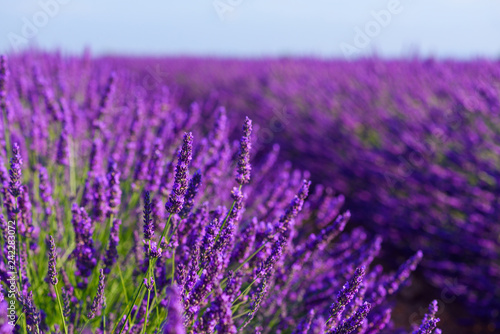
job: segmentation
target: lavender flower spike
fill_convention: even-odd
[[[417,330],[413,331],[413,333],[411,334],[431,334],[436,333],[440,329],[436,329],[437,325],[437,323],[441,320],[438,318],[436,318],[436,314],[438,311],[437,300],[433,300],[429,306],[429,312],[425,315],[421,325],[420,326]]]
[[[418,264],[422,259],[423,255],[422,251],[419,250],[416,254],[409,259],[399,268],[397,273],[393,276],[392,280],[389,280],[386,284],[386,288],[389,294],[392,294],[396,292],[404,281],[410,276],[411,272],[415,270]]]
[[[357,268],[351,280],[344,285],[340,291],[337,296],[337,300],[331,305],[330,310],[330,317],[328,321],[328,326],[335,325],[339,321],[342,313],[358,291],[363,279],[365,272],[365,267]]]
[[[180,295],[178,289],[176,285],[167,288],[166,295],[170,298],[170,302],[168,306],[168,315],[166,323],[164,327],[163,334],[186,334],[185,328],[183,325],[183,318],[182,316],[183,312],[183,308],[180,302]]]
[[[104,302],[104,291],[105,285],[104,281],[105,279],[104,270],[100,269],[99,283],[96,295],[94,298],[93,302],[87,315],[88,319],[93,319],[96,315],[97,312],[101,309]]]
[[[40,165],[39,169],[39,173],[40,183],[39,188],[40,192],[40,196],[42,200],[42,203],[45,209],[45,214],[47,215],[51,215],[52,211],[53,200],[52,195],[52,190],[46,168]]]
[[[21,192],[21,182],[22,172],[21,168],[23,163],[20,153],[19,145],[16,143],[14,143],[13,148],[13,155],[11,159],[11,167],[9,172],[10,176],[9,191],[12,195],[12,196],[16,197],[20,196]]]
[[[236,179],[237,182],[241,185],[249,183],[251,170],[250,160],[251,138],[250,138],[252,130],[252,122],[247,116],[243,126],[243,135],[240,141],[240,149]]]
[[[165,206],[167,211],[171,214],[175,214],[180,212],[184,203],[184,197],[186,193],[188,184],[187,177],[188,167],[192,159],[193,143],[193,138],[192,133],[185,133],[183,141],[183,145],[181,150],[178,156],[178,161],[175,172],[175,179],[171,194],[168,201]]]
[[[119,229],[121,224],[121,220],[117,220],[115,219],[112,226],[110,233],[110,237],[108,247],[105,255],[104,262],[105,266],[104,271],[105,274],[110,274],[112,266],[117,262],[118,256],[117,248],[119,241]]]
[[[120,204],[121,198],[120,179],[120,174],[117,170],[117,163],[112,159],[110,159],[108,165],[108,172],[107,176],[109,189],[108,192],[108,216],[112,214],[117,215]]]
[[[188,187],[185,197],[183,207],[179,215],[182,219],[187,218],[187,217],[194,205],[194,199],[198,192],[199,188],[200,188],[202,179],[200,170],[198,170],[193,176],[190,181]]]
[[[56,264],[56,248],[55,243],[53,238],[50,234],[47,238],[47,245],[49,249],[48,254],[49,254],[48,271],[48,279],[51,284],[55,286],[58,282]]]
[[[365,302],[352,317],[348,319],[335,329],[326,333],[329,334],[348,334],[354,332],[355,329],[360,326],[367,316],[371,308],[371,303]]]
[[[144,216],[143,221],[144,241],[145,239],[147,241],[152,239],[154,235],[154,229],[152,217],[152,205],[149,191],[144,192],[144,208],[143,212]]]

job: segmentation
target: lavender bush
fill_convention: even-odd
[[[392,297],[405,283],[423,257],[421,250],[416,252],[394,272],[387,272],[374,261],[381,250],[382,236],[370,235],[360,227],[345,229],[352,214],[343,208],[345,198],[318,184],[313,188],[310,180],[312,175],[278,159],[278,148],[256,152],[255,125],[249,117],[233,122],[225,109],[216,105],[207,116],[197,103],[184,110],[165,86],[151,91],[128,70],[112,60],[94,63],[87,57],[79,58],[31,52],[7,58],[2,56],[0,66],[0,103],[2,115],[0,179],[2,206],[1,224],[3,256],[0,262],[0,333],[19,333],[285,333],[401,333],[391,321]],[[437,302],[433,302],[421,323],[411,333],[438,333]],[[253,162],[256,153],[262,156]]]
[[[148,59],[138,60],[116,59],[120,66],[134,69],[136,77],[148,82],[168,83],[178,97],[180,105],[185,108],[195,99],[199,102],[205,115],[220,103],[232,111],[231,121],[249,115],[261,126],[256,146],[269,148],[275,141],[279,142],[283,157],[292,161],[295,166],[309,170],[314,181],[321,183],[334,194],[338,192],[345,195],[348,206],[352,209],[354,222],[390,240],[384,260],[394,262],[394,253],[409,256],[421,248],[426,255],[421,265],[426,281],[432,284],[447,302],[462,302],[468,314],[482,316],[493,330],[500,328],[500,227],[498,223],[500,190],[499,152],[500,126],[497,115],[500,108],[500,63],[496,60],[454,61],[416,60],[380,60],[375,58],[352,61],[324,61],[312,59],[250,60],[182,59]]]

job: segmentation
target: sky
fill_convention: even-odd
[[[201,0],[194,1],[162,0],[134,1],[130,0],[0,0],[0,53],[6,53],[33,47],[51,50],[59,49],[67,53],[80,54],[87,46],[94,55],[113,54],[221,56],[225,57],[304,56],[345,58],[375,55],[394,58],[413,56],[468,59],[477,57],[500,58],[500,1],[494,0],[314,0]]]

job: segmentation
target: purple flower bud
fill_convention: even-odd
[[[28,331],[31,332],[36,333],[41,321],[40,314],[40,313],[37,309],[34,303],[33,296],[33,292],[29,291],[24,299],[24,305],[23,309],[25,310],[26,322]]]
[[[287,208],[285,212],[280,218],[279,224],[279,228],[283,233],[287,232],[291,221],[295,218],[302,209],[305,199],[307,198],[309,189],[311,182],[304,179],[302,185],[298,193],[291,202]]]
[[[52,196],[52,190],[47,171],[43,166],[39,166],[39,173],[40,183],[39,187],[41,200],[42,200],[42,204],[45,209],[45,214],[49,216],[52,212],[53,199]]]
[[[193,176],[190,181],[188,187],[184,200],[184,204],[181,211],[180,210],[179,216],[183,219],[187,218],[188,215],[191,211],[194,205],[194,199],[198,192],[199,188],[201,185],[201,179],[202,179],[200,170],[198,170]]]
[[[371,308],[371,303],[365,302],[352,317],[346,320],[339,326],[333,330],[327,332],[327,334],[347,334],[352,333],[355,329],[359,327],[366,318]]]
[[[251,138],[252,126],[252,122],[247,116],[243,126],[243,135],[240,141],[240,149],[238,161],[238,165],[236,177],[236,181],[241,185],[249,183],[250,179],[251,168],[250,161]]]
[[[414,333],[411,334],[432,334],[436,333],[435,330],[440,331],[439,329],[435,329],[437,328],[437,323],[441,320],[438,318],[436,318],[436,314],[438,310],[437,301],[433,300],[429,306],[429,312],[425,314],[424,318],[422,321],[422,323],[418,329],[412,332]]]
[[[58,143],[57,148],[56,162],[60,165],[64,166],[68,166],[69,164],[69,152],[68,131],[66,122],[63,122],[63,124]]]
[[[91,176],[95,176],[99,174],[101,170],[101,141],[98,139],[94,139],[93,143],[92,141],[92,146],[90,154],[89,163],[89,168],[88,175]]]
[[[56,248],[55,243],[53,238],[50,234],[47,238],[47,243],[49,259],[48,266],[48,279],[51,284],[55,286],[58,282],[56,264]]]
[[[193,138],[192,133],[186,133],[184,136],[182,149],[179,153],[178,158],[178,162],[175,171],[175,179],[171,194],[170,193],[169,199],[165,206],[167,211],[171,214],[175,214],[180,212],[184,203],[184,197],[186,193],[187,189],[187,177],[188,167],[192,159],[192,152]]]
[[[10,176],[9,191],[12,196],[16,197],[20,196],[21,192],[21,184],[22,170],[21,170],[23,162],[20,153],[19,145],[16,143],[14,143],[13,148],[13,155],[10,161],[11,167],[9,172]]]
[[[108,165],[108,172],[107,176],[108,184],[108,216],[112,214],[117,215],[121,200],[120,178],[120,174],[117,170],[117,163],[112,159],[110,159]]]
[[[354,297],[358,291],[362,282],[363,278],[365,274],[365,267],[357,268],[351,280],[345,284],[339,292],[336,301],[331,305],[330,310],[330,317],[328,321],[329,326],[337,324],[340,318],[346,307],[351,301]]]
[[[145,277],[143,283],[147,290],[151,291],[154,287],[154,284],[155,282],[153,277],[150,277],[149,280],[146,278]]]
[[[118,256],[117,247],[119,243],[119,229],[121,224],[121,220],[114,219],[109,238],[108,247],[105,255],[104,262],[105,266],[104,271],[105,274],[110,274],[112,266],[117,262]]]
[[[93,219],[99,222],[103,220],[105,215],[107,211],[107,202],[105,193],[106,191],[106,182],[103,177],[97,176],[94,182],[93,189],[93,209],[92,213]]]
[[[143,220],[143,224],[144,240],[148,241],[149,240],[153,239],[154,235],[154,227],[152,218],[151,213],[152,215],[152,205],[150,197],[150,193],[151,192],[147,191],[144,194],[144,208],[143,212],[144,216]]]
[[[87,315],[88,319],[93,319],[96,315],[101,309],[105,301],[104,291],[105,287],[105,277],[103,269],[100,269],[99,281],[97,291]]]
[[[149,251],[149,257],[154,258],[160,258],[162,254],[162,248],[158,247],[157,242],[151,242],[151,245]]]
[[[63,316],[67,318],[69,318],[71,314],[71,301],[70,294],[63,286],[62,291],[63,309]]]
[[[422,251],[419,250],[414,256],[409,259],[402,265],[400,267],[394,276],[387,281],[385,285],[386,290],[390,294],[394,294],[399,288],[408,278],[410,276],[411,272],[415,270],[418,264],[422,259],[423,255]]]

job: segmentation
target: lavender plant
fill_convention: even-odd
[[[64,58],[42,53],[33,52],[13,58],[7,74],[6,56],[0,61],[0,103],[13,106],[14,113],[4,112],[0,154],[2,212],[9,222],[2,221],[2,241],[0,315],[11,314],[10,305],[14,305],[13,319],[0,324],[0,333],[81,333],[381,333],[396,329],[391,320],[392,296],[405,284],[423,255],[420,250],[395,272],[388,272],[374,262],[381,249],[381,236],[370,237],[360,228],[344,231],[352,214],[342,209],[344,199],[318,184],[312,189],[311,174],[277,159],[277,149],[256,152],[254,126],[248,117],[243,120],[243,128],[232,128],[224,109],[214,105],[214,117],[200,121],[201,109],[196,103],[184,110],[163,86],[159,92],[141,92],[141,80],[109,60],[94,67],[88,58]],[[438,333],[435,302],[419,329],[423,333]],[[15,238],[11,237],[10,221],[15,223]],[[11,163],[8,176],[5,166],[9,158]],[[239,142],[231,136],[238,131]],[[257,154],[265,156],[252,162]]]

